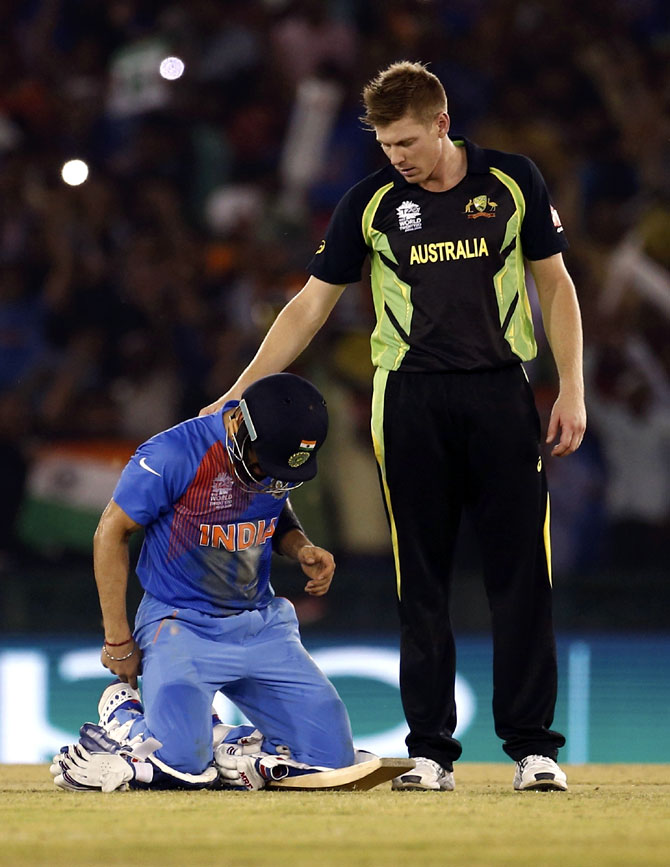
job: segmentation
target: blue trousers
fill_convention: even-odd
[[[139,718],[129,734],[143,733],[156,738],[163,744],[156,754],[165,763],[182,772],[199,774],[212,762],[212,702],[217,689],[233,702],[265,736],[264,750],[271,751],[273,746],[288,745],[293,759],[309,764],[340,768],[355,762],[351,728],[346,709],[335,689],[302,646],[294,608],[288,600],[276,598],[265,608],[220,618],[189,609],[174,609],[146,593],[136,614],[135,637],[143,653],[142,694],[145,719]]]

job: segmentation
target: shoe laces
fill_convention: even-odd
[[[430,765],[435,771],[439,779],[440,777],[446,776],[448,772],[436,761],[425,757],[415,757],[414,761],[418,764],[423,763]]]
[[[518,763],[522,772],[529,763],[541,764],[553,769],[556,765],[556,762],[552,759],[546,756],[540,755],[529,755],[520,760]]]

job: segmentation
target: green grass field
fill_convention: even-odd
[[[456,793],[392,793],[389,784],[369,792],[351,793],[243,792],[131,792],[108,795],[67,793],[54,788],[47,766],[0,766],[0,865],[138,865],[219,865],[223,867],[366,865],[492,865],[586,867],[597,865],[667,865],[670,861],[670,765],[591,765],[568,768],[569,793],[514,793],[511,787],[513,764],[458,764]]]

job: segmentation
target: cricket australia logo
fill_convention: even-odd
[[[479,195],[470,199],[466,205],[464,211],[468,219],[477,219],[481,217],[487,218],[491,218],[496,216],[497,203],[489,199],[487,195]]]
[[[419,205],[414,202],[408,201],[404,201],[396,210],[398,215],[399,229],[405,232],[414,231],[422,228],[421,213]]]
[[[233,503],[233,479],[229,474],[222,472],[214,478],[209,502],[210,508],[219,509],[228,509],[232,507]]]

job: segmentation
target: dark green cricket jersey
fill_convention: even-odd
[[[459,137],[454,144],[466,147],[468,164],[465,178],[448,192],[430,192],[405,180],[390,164],[351,188],[337,206],[324,239],[308,268],[310,274],[333,285],[358,282],[366,255],[371,256],[371,281],[377,322],[371,338],[373,365],[406,372],[490,369],[533,358],[537,354],[530,306],[525,285],[524,258],[537,261],[567,249],[567,241],[539,170],[528,157],[478,147]]]

